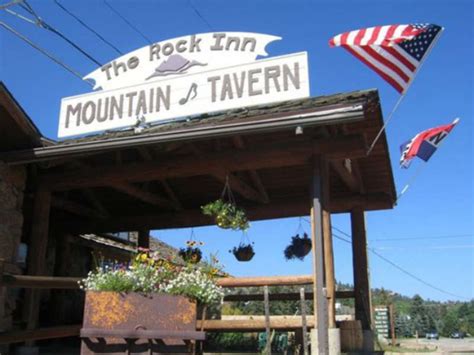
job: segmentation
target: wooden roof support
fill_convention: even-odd
[[[261,196],[261,198],[264,203],[268,203],[269,201],[269,197],[267,192],[264,186],[258,173],[255,169],[250,169],[249,172],[250,177],[254,185],[257,189]],[[232,139],[235,147],[239,149],[245,149],[245,143],[242,137],[240,136],[234,136]]]
[[[49,232],[50,215],[52,195],[51,191],[40,184],[34,196],[33,217],[28,247],[27,266],[27,270],[30,275],[43,275],[46,271],[46,257]],[[36,290],[28,290],[25,294],[24,307],[24,313],[28,331],[29,330],[37,328],[38,322],[40,302],[40,293]]]
[[[179,206],[177,206],[171,201],[148,191],[142,189],[134,185],[129,183],[118,182],[114,182],[109,185],[115,189],[144,202],[163,207],[172,209],[179,210]]]
[[[82,190],[82,191],[84,195],[101,215],[103,215],[106,217],[110,217],[110,213],[108,211],[97,197],[94,192],[90,189],[87,188]]]
[[[99,218],[104,219],[110,216],[105,214],[100,211],[89,207],[71,200],[66,199],[54,196],[52,200],[52,206],[58,209],[60,209],[77,215],[94,218]]]
[[[164,179],[160,181],[168,197],[171,201],[176,210],[183,210],[183,207],[181,203],[173,190],[170,186],[166,179]]]
[[[361,188],[361,184],[358,176],[354,174],[351,163],[347,163],[352,161],[348,159],[344,159],[340,160],[334,160],[330,161],[330,164],[333,169],[339,176],[351,192],[360,192]]]
[[[156,213],[147,215],[125,216],[115,216],[107,220],[98,220],[82,221],[78,222],[70,221],[61,226],[64,230],[74,233],[88,233],[111,232],[134,230],[138,230],[142,228],[153,229],[160,229],[210,225],[214,223],[212,219],[207,216],[203,215],[201,210],[199,208],[191,210],[184,210],[179,213]],[[307,215],[310,207],[309,203],[306,199],[302,198],[295,201],[274,201],[270,204],[265,204],[254,206],[244,206],[247,212],[248,217],[252,220],[278,218],[283,215],[288,216],[300,216]],[[365,209],[383,209],[390,208],[392,202],[390,196],[383,194],[374,194],[370,195],[362,195],[349,198],[332,199],[330,203],[329,210],[334,213],[350,212],[354,207],[359,207]]]
[[[171,201],[173,205],[174,205],[176,210],[182,210],[183,208],[182,204],[181,203],[172,189],[166,179],[161,179],[160,182],[166,194]],[[146,147],[139,147],[138,150],[140,154],[145,161],[153,161],[154,157],[152,152]]]
[[[234,191],[238,193],[245,198],[252,201],[264,202],[260,194],[241,179],[236,176],[228,171],[218,167],[210,170],[209,169],[209,173],[219,181],[224,184],[228,182],[232,191]],[[206,159],[205,155],[196,145],[192,143],[188,143],[189,146],[194,154],[200,159],[204,160]]]
[[[178,163],[176,158],[165,159],[158,161],[130,164],[122,166],[110,166],[70,172],[46,174],[40,177],[41,182],[55,190],[65,190],[84,187],[101,186],[111,186],[113,182],[130,182],[147,181],[178,177],[190,177],[205,174],[210,171],[219,169],[231,172],[265,168],[293,166],[306,164],[313,153],[327,153],[329,159],[335,159],[349,157],[364,157],[366,152],[366,143],[363,136],[356,135],[337,138],[325,139],[312,142],[304,141],[292,145],[272,144],[251,148],[236,152],[235,150],[212,153],[206,155],[205,159],[193,157],[181,158]]]

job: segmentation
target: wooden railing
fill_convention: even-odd
[[[302,327],[302,320],[291,317],[270,317],[267,319],[237,320],[198,320],[198,328],[207,331],[251,331],[264,330],[269,323],[272,329],[296,329]],[[22,275],[0,274],[0,287],[47,289],[79,289],[80,278],[68,277],[34,276]],[[294,276],[248,277],[226,277],[218,280],[218,284],[224,288],[245,287],[280,286],[299,286],[312,284],[313,280],[312,275]],[[0,334],[0,344],[4,344],[48,339],[78,336],[81,325],[67,325],[29,330],[22,330],[12,331]],[[234,302],[239,301],[264,301],[264,294],[237,294],[224,296],[224,301]],[[301,293],[281,293],[277,294],[269,294],[269,301],[281,301],[300,300]],[[354,298],[354,291],[338,291],[335,298]],[[307,328],[315,327],[313,317],[307,317]],[[304,292],[304,298],[310,300],[313,296],[313,292]]]

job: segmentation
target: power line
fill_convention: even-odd
[[[109,4],[107,0],[104,0],[104,2],[110,9],[112,11],[126,23],[131,28],[137,33],[150,44],[152,44],[152,41],[135,26],[128,20],[117,10]]]
[[[11,2],[0,5],[0,9],[5,9],[12,6],[17,4],[21,2],[23,0],[15,0],[11,1]]]
[[[432,246],[428,246],[412,247],[414,246],[406,247],[393,247],[391,246],[387,247],[381,246],[372,248],[378,250],[384,250],[391,251],[389,250],[398,251],[407,251],[424,250],[422,251],[429,250],[436,250],[457,249],[469,249],[474,248],[474,244],[469,244],[465,245],[452,245]]]
[[[474,236],[473,234],[461,234],[459,235],[448,235],[424,237],[411,237],[391,238],[383,238],[373,239],[370,241],[390,241],[409,240],[423,240],[440,239],[444,239],[461,238],[470,237]]]
[[[4,9],[9,13],[18,17],[28,22],[36,25],[53,33],[61,38],[78,51],[85,56],[90,60],[99,66],[103,65],[79,46],[59,31],[44,21],[34,10],[31,6],[26,0],[22,0],[19,4],[21,8],[22,8],[34,17],[35,19],[34,21],[23,16],[9,9]]]
[[[470,237],[474,236],[474,234],[459,234],[455,235],[451,235],[431,236],[425,236],[419,237],[415,236],[411,237],[391,238],[383,238],[371,239],[372,243],[374,241],[387,241],[408,240],[415,240],[442,239],[459,238]],[[352,236],[340,229],[334,226],[332,226],[332,228],[351,239],[353,237]]]
[[[212,26],[210,24],[200,12],[194,5],[192,2],[192,0],[188,0],[188,5],[192,8],[195,13],[206,25],[211,31],[214,31]]]
[[[403,273],[409,276],[425,285],[442,293],[459,298],[465,299],[469,299],[469,298],[455,294],[440,288],[422,279],[415,275],[398,265],[394,262],[383,256],[373,249],[367,246],[367,249],[375,255],[384,261],[388,263]],[[338,235],[332,232],[333,237],[347,243],[352,244],[352,241]],[[332,229],[333,229],[352,239],[352,236],[340,229],[332,225]],[[311,222],[305,219],[303,219],[308,223]]]
[[[384,261],[397,269],[408,276],[427,286],[440,292],[448,295],[463,299],[469,299],[469,298],[455,294],[440,288],[424,280],[410,272],[398,265],[394,262],[380,254],[374,249],[367,246],[367,249],[375,255]],[[338,239],[342,240],[347,243],[353,243],[348,240],[333,233],[333,236]],[[349,235],[345,231],[344,234]]]
[[[370,251],[381,259],[388,263],[400,271],[427,286],[440,292],[451,296],[468,300],[469,298],[455,294],[440,288],[427,282],[415,275],[409,272],[383,256],[371,248],[368,248]]]
[[[69,10],[61,4],[58,0],[54,0],[55,4],[59,7],[70,16],[72,17],[84,27],[94,34],[99,39],[113,49],[119,54],[122,55],[123,53],[115,46],[107,40],[101,35],[99,33],[89,26],[76,15]]]
[[[82,75],[61,61],[45,50],[35,44],[29,39],[5,23],[1,21],[0,22],[0,26],[1,26],[16,36],[24,41],[31,46],[63,68],[80,79],[84,82],[83,78],[82,80]],[[93,85],[91,83],[86,81],[89,85]]]

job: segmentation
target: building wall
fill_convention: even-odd
[[[4,271],[10,273],[20,273],[21,271],[16,263],[18,248],[22,236],[23,220],[23,215],[22,211],[23,203],[23,197],[26,179],[26,169],[22,166],[9,166],[0,161],[0,259],[4,259]],[[0,288],[0,332],[9,329],[12,324],[12,314],[15,308],[14,290],[4,288]]]

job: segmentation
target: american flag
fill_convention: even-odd
[[[352,31],[337,35],[331,39],[329,43],[331,47],[340,46],[344,48],[371,68],[398,91],[401,95],[406,91],[413,79],[423,59],[431,47],[442,32],[443,28],[437,25],[431,24],[410,24],[406,25],[396,25],[380,26],[357,30]]]

